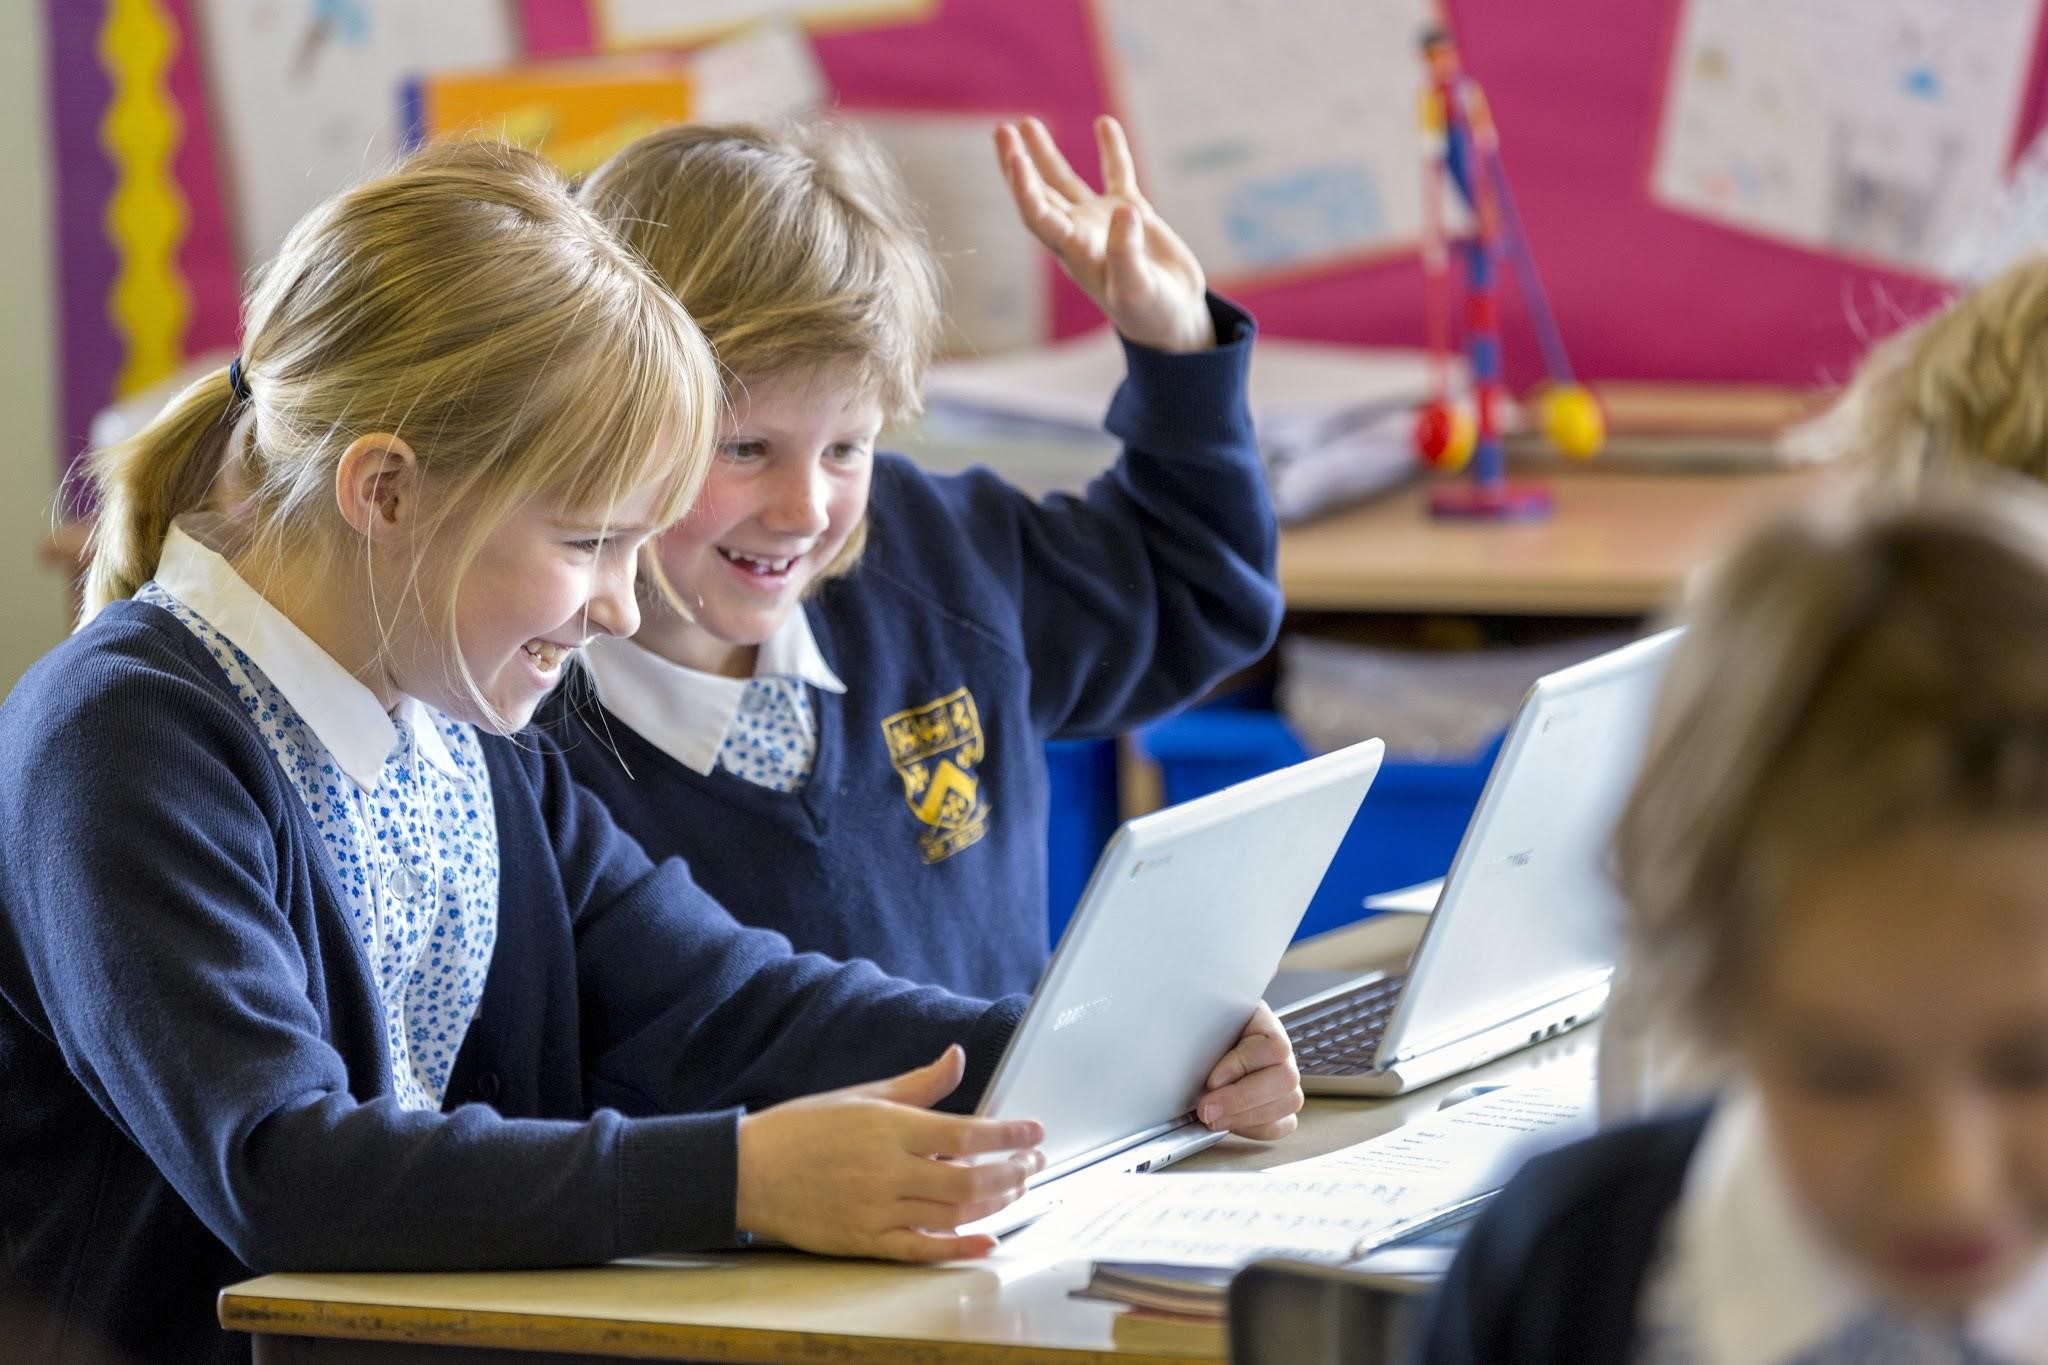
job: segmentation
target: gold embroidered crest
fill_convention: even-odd
[[[965,686],[940,698],[887,717],[881,722],[891,759],[904,784],[906,803],[925,827],[918,841],[926,864],[938,863],[981,839],[986,834],[990,807],[980,794],[974,770],[985,755],[986,745],[974,699]]]

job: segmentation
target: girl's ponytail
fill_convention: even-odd
[[[90,545],[81,621],[89,620],[108,603],[129,597],[154,574],[172,519],[203,504],[220,469],[237,406],[225,367],[207,374],[181,392],[142,431],[91,456],[91,476],[100,504]]]

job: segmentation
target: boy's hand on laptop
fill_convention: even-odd
[[[1103,116],[1094,122],[1105,188],[1099,195],[1075,173],[1041,122],[1034,118],[999,125],[995,135],[999,161],[1024,223],[1128,340],[1158,350],[1187,353],[1216,344],[1203,269],[1193,253],[1153,210],[1138,189],[1131,153],[1119,123]]]
[[[1205,1126],[1260,1140],[1276,1140],[1293,1133],[1304,1098],[1292,1047],[1284,1028],[1270,1007],[1262,1001],[1236,1042],[1210,1073],[1195,1113]]]
[[[956,1044],[927,1066],[881,1081],[786,1102],[742,1117],[739,1128],[736,1226],[750,1233],[814,1252],[913,1261],[935,1261],[985,1255],[997,1244],[992,1236],[953,1236],[951,1229],[993,1214],[1022,1196],[1027,1178],[1043,1168],[1043,1126],[1031,1121],[1001,1121],[936,1113],[929,1108],[957,1088],[966,1068],[964,1053]],[[974,1165],[955,1159],[1006,1152],[1003,1158]]]

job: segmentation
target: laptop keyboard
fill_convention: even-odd
[[[1297,1065],[1304,1076],[1355,1076],[1374,1071],[1377,1050],[1406,980],[1405,973],[1377,979],[1281,1016],[1296,1052]]]

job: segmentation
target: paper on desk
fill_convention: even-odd
[[[1407,1187],[1337,1176],[1283,1176],[1266,1173],[1124,1175],[1098,1183],[1090,1200],[1068,1203],[1008,1241],[1005,1254],[1047,1260],[1082,1259],[1228,1267],[1269,1255],[1338,1262],[1354,1259],[1376,1231],[1394,1223]]]
[[[1590,1134],[1596,1124],[1591,1059],[1555,1078],[1508,1086],[1473,1098],[1382,1136],[1327,1155],[1272,1167],[1268,1173],[1300,1178],[1323,1177],[1406,1184],[1418,1190],[1444,1194],[1449,1202],[1499,1188],[1531,1155]]]
[[[1087,1199],[1071,1201],[1010,1240],[1004,1253],[1040,1261],[1075,1259],[1228,1267],[1272,1255],[1342,1264],[1496,1190],[1527,1157],[1592,1131],[1591,1068],[1574,1068],[1568,1075],[1493,1092],[1337,1153],[1256,1173],[1124,1175],[1094,1182]]]

